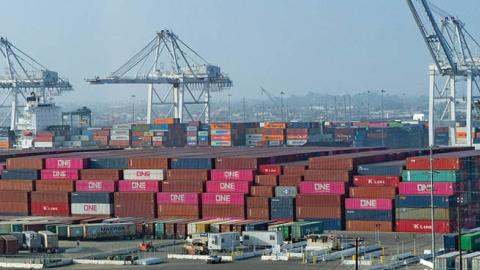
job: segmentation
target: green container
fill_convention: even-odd
[[[11,232],[11,224],[7,223],[4,223],[0,224],[0,233],[2,234],[6,234]]]
[[[398,122],[389,122],[388,125],[390,128],[400,128],[404,126],[402,123]]]
[[[155,236],[158,238],[163,238],[165,235],[165,223],[163,222],[158,222],[154,224],[155,230]]]
[[[281,231],[284,238],[285,239],[290,239],[291,237],[291,232],[292,226],[294,223],[295,222],[292,222],[288,223],[282,224],[278,227],[279,231]]]
[[[23,232],[23,224],[11,224],[11,232]]]
[[[67,235],[68,238],[73,239],[83,238],[84,228],[84,226],[82,225],[69,225],[67,229],[68,230]]]
[[[431,220],[431,208],[395,208],[395,216],[397,220]],[[457,217],[456,212],[456,208],[435,208],[434,215],[436,220],[445,220],[447,221],[455,219]]]
[[[467,252],[474,251],[479,251],[480,249],[480,232],[475,232],[473,233],[465,234],[461,236],[461,247],[463,251],[469,251]]]
[[[296,223],[292,225],[292,238],[297,239],[301,239],[308,235],[313,234],[321,234],[325,231],[324,230],[323,222],[317,221],[319,222],[296,222]]]
[[[463,178],[463,174],[461,171],[447,170],[434,170],[433,173],[433,182],[460,182]],[[411,182],[430,182],[430,170],[403,170],[402,173],[402,181]]]
[[[68,226],[66,225],[56,225],[56,232],[55,232],[58,236],[59,239],[67,239],[68,237]]]
[[[146,124],[136,124],[132,126],[132,131],[137,131],[146,132],[150,131],[150,125]]]

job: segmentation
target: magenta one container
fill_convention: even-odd
[[[75,182],[76,186],[76,191],[83,192],[113,192],[117,191],[117,182],[109,180],[79,180]]]
[[[247,181],[252,182],[254,179],[254,174],[253,170],[229,170],[215,169],[210,171],[211,179],[213,181],[231,180],[240,181]]]
[[[118,181],[119,185],[119,191],[122,192],[158,192],[160,191],[161,183],[160,181],[144,180],[120,180],[122,181]]]
[[[431,185],[430,183],[420,182],[399,182],[399,195],[430,195],[431,193],[430,189]],[[456,192],[455,183],[434,183],[434,195],[455,195]]]
[[[328,182],[302,181],[304,182],[300,182],[299,189],[301,194],[312,194],[337,195],[342,195],[346,193],[346,184],[342,182]]]
[[[79,171],[76,169],[45,169],[41,170],[41,179],[44,180],[78,180],[79,178]]]
[[[161,193],[157,193],[157,204],[161,205],[162,204],[183,204],[194,205],[198,205],[200,201],[200,197],[198,193],[172,192],[159,192]]]
[[[346,198],[345,201],[345,207],[346,209],[355,210],[392,210],[393,208],[393,204],[391,199],[375,199],[355,198]]]
[[[203,193],[202,196],[202,204],[205,205],[245,205],[245,196],[244,194],[236,193]]]
[[[46,169],[82,169],[86,168],[87,160],[82,158],[47,158],[45,162]]]
[[[250,186],[250,182],[244,181],[208,181],[206,185],[206,188],[207,192],[212,193],[249,193]]]

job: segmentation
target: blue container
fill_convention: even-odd
[[[6,169],[8,170],[3,170],[2,173],[1,178],[7,180],[36,180],[40,179],[40,171],[36,170],[20,169]]]
[[[71,203],[89,203],[108,204],[112,204],[113,202],[113,193],[105,192],[72,192],[71,195]]]
[[[114,157],[110,157],[106,158],[90,158],[89,161],[89,168],[94,169],[124,169],[128,168],[128,158],[124,157],[118,157],[112,158]]]
[[[271,208],[294,208],[295,206],[295,199],[291,197],[273,197],[275,198],[271,198],[270,201]]]
[[[169,124],[151,124],[150,126],[150,130],[163,131],[168,131],[169,129]]]
[[[245,226],[245,231],[267,231],[268,229],[268,225],[271,223],[268,221],[260,221],[255,223],[247,224]]]
[[[330,230],[328,231],[339,230],[343,230],[344,228],[344,223],[342,219],[302,219],[302,221],[319,221],[323,222],[324,226],[324,230]]]
[[[171,169],[203,169],[208,170],[213,169],[214,163],[214,159],[210,158],[173,158],[175,159],[171,159]]]
[[[312,127],[312,123],[308,122],[290,122],[287,124],[287,128],[305,128],[307,129]]]
[[[458,251],[458,234],[445,234],[443,237],[443,241],[445,252],[449,252]]]
[[[295,220],[295,208],[273,208],[273,206],[270,210],[270,215],[272,220],[279,219]]]
[[[430,196],[419,196],[415,195],[409,196],[397,195],[395,199],[395,208],[427,208],[431,207],[431,200]],[[434,202],[434,206],[438,208],[455,208],[457,205],[457,200],[455,196],[433,196]]]
[[[361,175],[368,175],[375,176],[373,175],[386,176],[384,175],[393,176],[401,176],[403,170],[405,166],[405,161],[393,161],[391,162],[377,163],[373,164],[359,165],[357,169],[358,174]]]
[[[391,210],[345,210],[345,219],[348,220],[353,220],[374,221],[387,221],[391,222],[393,219],[393,214]]]

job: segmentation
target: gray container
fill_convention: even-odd
[[[297,193],[297,187],[293,186],[277,186],[275,189],[275,196],[278,197],[296,197]]]
[[[462,268],[466,270],[478,269],[480,268],[473,268],[473,259],[477,257],[480,258],[480,253],[479,251],[468,254],[462,254]],[[455,260],[456,269],[460,269],[460,257],[458,256]]]
[[[105,204],[112,204],[113,202],[113,193],[105,192],[72,192],[71,195],[71,203],[86,203]]]
[[[23,246],[24,248],[32,251],[41,249],[42,245],[42,240],[41,236],[37,233],[33,231],[24,231],[23,234]]]
[[[38,180],[40,175],[38,170],[20,169],[6,169],[8,170],[3,170],[2,173],[1,178],[6,180],[10,179],[19,180]]]
[[[270,201],[271,208],[294,208],[295,206],[295,199],[291,197],[273,197],[275,198],[271,198]]]
[[[438,256],[435,259],[435,270],[450,270],[455,269],[455,261],[457,256],[458,258],[459,252],[457,251],[453,252],[452,252]]]

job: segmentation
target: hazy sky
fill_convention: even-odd
[[[154,37],[155,31],[163,29],[172,29],[186,42],[212,63],[221,66],[223,71],[229,74],[235,85],[231,90],[234,97],[257,97],[260,84],[275,94],[285,89],[288,94],[300,94],[308,92],[337,93],[359,92],[369,89],[385,89],[391,93],[426,94],[427,68],[431,59],[404,0],[189,0],[150,0],[62,0],[52,1],[0,0],[3,12],[0,18],[0,35],[5,35],[20,48],[27,52],[43,64],[69,78],[76,90],[59,100],[71,99],[86,103],[93,100],[122,99],[134,93],[141,98],[146,97],[146,87],[132,86],[90,86],[82,79],[96,75],[107,75],[118,67]],[[480,0],[434,0],[435,4],[460,17],[474,36],[480,39]],[[2,60],[0,68],[5,68]]]

